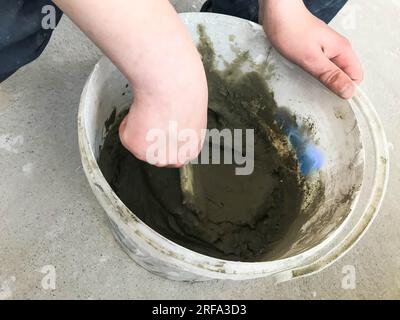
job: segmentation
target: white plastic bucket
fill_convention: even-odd
[[[129,105],[132,97],[125,78],[107,58],[103,58],[95,67],[88,80],[82,94],[78,118],[79,141],[83,167],[92,189],[108,216],[115,236],[132,259],[151,272],[170,279],[186,281],[202,281],[212,279],[225,279],[242,280],[260,277],[273,276],[280,282],[320,271],[348,251],[361,237],[371,224],[378,211],[387,186],[389,165],[388,150],[384,131],[374,108],[360,89],[351,101],[341,100],[328,91],[313,78],[283,58],[272,49],[260,25],[236,18],[208,13],[187,13],[180,15],[196,42],[200,41],[196,26],[202,23],[213,43],[216,53],[228,61],[234,60],[235,53],[232,49],[232,35],[236,35],[235,47],[248,51],[254,61],[266,59],[275,66],[274,75],[268,82],[275,95],[278,106],[285,106],[301,121],[313,122],[316,139],[325,156],[325,163],[318,173],[309,179],[323,182],[325,186],[325,202],[310,216],[300,215],[294,223],[301,223],[300,231],[293,232],[282,244],[284,251],[278,258],[260,262],[237,262],[218,259],[197,253],[168,240],[145,224],[126,207],[113,191],[101,172],[97,162],[105,131],[104,124],[114,109],[121,111]],[[348,194],[353,195],[346,200],[343,196]]]

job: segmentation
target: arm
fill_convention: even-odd
[[[335,93],[343,98],[347,99],[353,96],[355,89],[355,84],[360,84],[363,78],[363,73],[362,68],[348,40],[333,30],[322,21],[312,15],[305,6],[302,0],[260,0],[260,20],[268,37],[276,49],[284,56],[298,65],[318,79],[326,86]]]
[[[193,129],[200,134],[201,130],[206,127],[208,94],[206,77],[200,56],[189,34],[172,6],[167,0],[54,0],[55,4],[59,6],[96,44],[114,63],[129,80],[133,89],[135,98],[132,108],[120,127],[120,138],[125,147],[141,160],[146,160],[146,152],[150,143],[145,140],[149,130],[157,128],[165,131],[168,138],[168,131],[169,121],[176,121],[179,129]],[[200,151],[202,145],[197,145],[187,160],[195,158]],[[168,156],[165,162],[156,163],[160,166],[181,165],[181,163],[170,163]]]

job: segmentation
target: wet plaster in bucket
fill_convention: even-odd
[[[158,168],[138,160],[123,147],[118,136],[118,127],[126,111],[118,115],[112,114],[107,124],[108,130],[100,153],[99,164],[104,176],[118,196],[133,213],[149,226],[167,238],[185,247],[200,253],[219,258],[240,261],[260,261],[284,239],[293,222],[300,213],[306,194],[306,185],[295,150],[288,139],[285,126],[276,119],[278,108],[266,80],[272,69],[266,62],[256,66],[249,56],[248,52],[237,52],[236,58],[231,62],[224,61],[224,69],[217,68],[217,56],[203,26],[199,26],[198,32],[200,37],[198,49],[202,56],[209,84],[209,104],[208,127],[219,129],[255,129],[255,160],[253,173],[246,176],[235,175],[236,164],[201,164],[193,166],[194,174],[200,178],[203,190],[201,210],[193,210],[184,204],[179,169]],[[243,66],[247,63],[252,66],[253,71],[243,71]]]

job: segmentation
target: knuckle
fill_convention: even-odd
[[[164,168],[169,166],[170,165],[166,162],[157,162],[153,164],[155,166],[159,168]]]
[[[127,130],[120,130],[119,133],[119,137],[120,141],[125,148],[129,148],[130,144],[130,140],[127,132],[125,131]]]
[[[346,49],[350,49],[352,48],[352,44],[351,44],[350,40],[349,40],[345,37],[341,37],[340,44],[341,47]]]
[[[304,67],[306,67],[311,66],[315,64],[315,62],[318,58],[316,54],[311,52],[312,53],[307,53],[303,55],[300,61],[300,65]]]
[[[338,80],[341,75],[341,71],[338,69],[332,69],[334,70],[329,70],[324,72],[320,74],[319,79],[321,82],[329,86],[333,84]]]

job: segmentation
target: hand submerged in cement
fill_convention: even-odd
[[[165,166],[178,167],[198,156],[202,146],[202,132],[207,126],[207,104],[208,96],[206,75],[200,57],[189,33],[168,0],[133,0],[129,1],[123,0],[53,0],[57,5],[80,27],[113,62],[128,79],[134,91],[135,100],[130,111],[120,126],[120,137],[124,147],[139,159],[161,167]],[[180,147],[170,148],[176,141],[176,134],[168,129],[175,126],[178,132],[189,129],[197,135],[198,140],[194,139],[189,151],[182,157],[176,153],[181,151]],[[155,146],[159,149],[154,151],[160,156],[152,155],[154,159],[149,159],[147,152],[150,146],[158,142],[156,135],[161,139]]]
[[[297,0],[282,0],[276,1],[262,0],[261,5],[260,20],[269,39],[276,49],[284,56],[318,79],[327,87],[339,96],[345,99],[351,98],[354,94],[356,88],[356,84],[360,84],[363,78],[363,71],[359,61],[348,40],[336,32],[323,22],[311,14],[304,5],[303,1]]]

